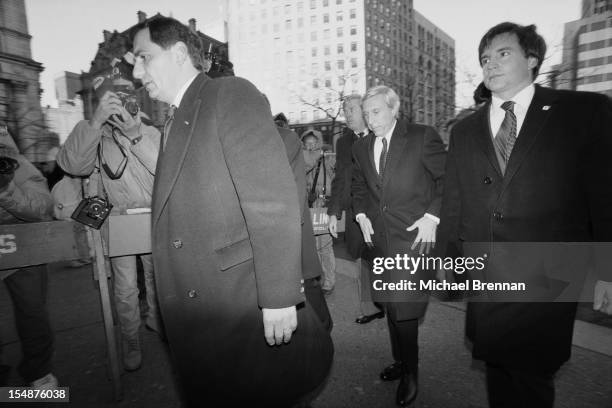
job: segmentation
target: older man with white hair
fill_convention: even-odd
[[[446,154],[443,142],[432,127],[407,123],[398,119],[400,103],[399,97],[390,87],[376,86],[367,91],[362,102],[363,113],[368,127],[373,132],[353,145],[354,168],[352,185],[353,207],[365,241],[375,257],[395,258],[401,256],[415,257],[428,252],[434,243],[441,201]],[[400,380],[395,402],[400,406],[408,406],[416,398],[418,362],[418,321],[424,314],[429,296],[421,290],[378,292],[374,298],[382,303],[387,315],[393,355],[395,362],[379,374],[384,381]],[[408,271],[397,268],[386,270],[378,279],[391,283],[407,280],[416,282],[424,277],[425,271]]]

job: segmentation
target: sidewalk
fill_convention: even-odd
[[[154,333],[142,330],[144,365],[138,372],[123,374],[124,400],[118,403],[113,401],[111,384],[107,377],[105,340],[98,296],[89,267],[71,269],[62,264],[53,264],[50,269],[49,307],[56,338],[56,373],[62,385],[70,386],[72,407],[153,407],[180,408],[167,349]],[[378,378],[379,371],[391,361],[386,322],[381,319],[362,326],[354,323],[357,312],[357,299],[353,281],[345,275],[350,263],[339,258],[336,290],[327,298],[334,321],[335,362],[327,386],[313,404],[313,408],[373,408],[394,407],[395,383],[382,383]],[[432,302],[420,330],[420,389],[416,408],[482,408],[487,407],[483,371],[478,363],[473,362],[464,342],[463,331],[464,312],[454,303]],[[557,408],[612,408],[612,356],[596,351],[590,343],[599,338],[604,345],[612,342],[609,331],[589,332],[582,323],[576,325],[576,342],[571,361],[562,368],[557,379]],[[0,287],[0,328],[4,343],[3,362],[16,368],[20,352],[14,328],[11,303],[3,283]],[[21,380],[13,370],[10,384],[19,385]],[[42,404],[31,404],[32,407],[41,408]],[[24,408],[29,404],[19,404]]]

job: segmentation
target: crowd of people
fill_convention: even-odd
[[[138,24],[133,31],[134,66],[125,87],[139,80],[151,98],[167,103],[170,111],[162,132],[147,123],[142,112],[128,113],[123,100],[110,90],[101,93],[91,119],[79,122],[57,153],[57,164],[66,174],[58,191],[72,187],[77,197],[101,197],[112,206],[111,215],[135,208],[151,208],[151,254],[111,257],[115,306],[121,329],[124,368],[130,372],[141,367],[138,263],[144,272],[147,311],[144,325],[168,342],[184,406],[232,406],[307,407],[325,385],[333,362],[332,322],[325,296],[334,290],[336,270],[333,239],[339,237],[339,222],[344,217],[344,234],[360,303],[356,323],[363,325],[386,316],[391,346],[391,363],[380,372],[381,381],[399,381],[395,396],[397,406],[410,406],[417,399],[419,363],[418,329],[430,296],[426,290],[371,292],[372,259],[407,255],[458,256],[470,251],[466,243],[612,241],[612,190],[601,187],[612,185],[612,102],[601,94],[546,89],[534,83],[546,52],[546,44],[534,27],[507,23],[495,25],[482,38],[478,51],[484,79],[479,110],[454,125],[447,149],[434,128],[400,120],[400,98],[392,88],[381,84],[343,99],[346,128],[335,144],[335,155],[328,153],[322,133],[312,128],[299,136],[288,128],[284,115],[272,116],[267,99],[248,81],[235,77],[211,78],[201,71],[203,50],[196,34],[173,18],[157,17]],[[473,358],[485,360],[490,407],[554,407],[554,374],[569,359],[576,303],[489,302],[468,302],[466,332],[473,345]],[[53,337],[45,306],[46,274],[44,265],[1,273],[12,298],[24,357],[18,371],[33,388],[56,388],[59,382],[52,373]],[[65,197],[53,201],[44,177],[7,140],[0,140],[0,156],[16,163],[13,170],[0,174],[0,223],[48,221],[68,217]],[[612,278],[609,264],[595,286],[594,309],[612,315]],[[420,270],[408,275],[392,267],[382,274],[387,282],[454,279],[453,272]],[[309,208],[327,208],[328,232],[314,236]],[[492,254],[488,260],[488,280],[503,281],[512,271]]]

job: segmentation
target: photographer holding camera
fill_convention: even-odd
[[[121,74],[114,66],[112,76],[99,77],[94,80],[94,87],[100,100],[91,119],[82,121],[76,125],[57,155],[57,162],[66,172],[74,176],[90,176],[89,201],[85,202],[81,212],[76,218],[88,218],[94,223],[102,224],[110,209],[119,213],[131,208],[150,207],[156,165],[160,142],[160,133],[156,128],[141,123],[141,113],[129,93],[133,94],[133,83],[127,78],[131,71],[126,70]],[[110,258],[114,277],[115,304],[122,332],[124,369],[131,371],[139,369],[142,357],[139,338],[140,314],[137,280],[137,256],[122,256]],[[139,255],[143,265],[148,309],[146,327],[162,335],[162,329],[157,307],[151,254]]]
[[[12,300],[17,332],[21,343],[22,357],[18,370],[23,379],[33,387],[39,389],[55,389],[58,385],[57,379],[52,373],[52,357],[54,349],[54,338],[50,325],[46,306],[47,274],[46,265],[38,265],[14,270],[0,270],[0,280],[4,281]],[[26,158],[20,155],[16,146],[4,126],[0,126],[0,224],[12,224],[43,221],[51,221],[53,202],[44,177]],[[0,386],[5,386],[10,369],[6,366],[0,365]],[[5,240],[4,250],[9,250],[10,246]]]
[[[331,183],[334,177],[335,167],[335,157],[332,155],[327,155],[322,142],[322,135],[320,131],[314,130],[306,130],[301,137],[304,151],[303,152],[306,165],[307,189],[308,203],[310,208],[326,207],[328,198],[331,193]],[[322,289],[325,294],[329,294],[333,291],[335,283],[335,271],[336,267],[333,249],[333,240],[330,233],[325,233],[315,237],[317,251],[324,273],[321,282]]]

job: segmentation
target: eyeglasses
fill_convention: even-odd
[[[107,175],[110,179],[115,180],[119,179],[123,175],[128,161],[128,157],[126,153],[126,149],[117,139],[116,133],[116,129],[113,128],[111,135],[115,144],[118,148],[120,152],[123,157],[116,171],[112,170],[107,163],[104,157],[102,146],[102,139],[98,147],[98,154],[100,158],[101,165]]]

